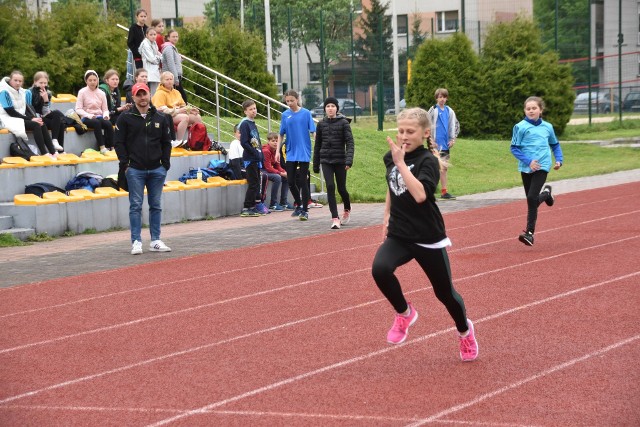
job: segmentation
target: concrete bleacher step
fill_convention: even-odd
[[[12,216],[0,215],[0,234],[11,234],[16,238],[21,240],[25,240],[31,235],[35,234],[35,230],[31,228],[13,228],[14,222]]]

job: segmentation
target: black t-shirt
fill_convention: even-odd
[[[411,242],[419,243],[432,244],[439,242],[447,237],[443,218],[436,202],[435,193],[440,177],[439,161],[430,151],[423,147],[417,149],[405,155],[405,162],[414,176],[423,184],[427,197],[423,203],[417,203],[409,191],[392,159],[391,152],[387,152],[384,157],[384,161],[387,171],[386,176],[390,194],[390,217],[388,227],[388,236]]]

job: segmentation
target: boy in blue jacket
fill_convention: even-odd
[[[243,149],[243,158],[248,184],[247,190],[244,203],[244,207],[241,212],[241,216],[246,217],[256,217],[261,215],[256,206],[256,198],[260,193],[260,188],[261,178],[260,169],[262,168],[263,158],[259,133],[254,120],[257,115],[257,108],[256,103],[252,100],[248,99],[243,102],[242,106],[246,117],[241,122],[239,127],[240,133],[240,142]]]

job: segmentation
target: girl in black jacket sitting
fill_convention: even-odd
[[[30,89],[31,93],[31,104],[34,110],[42,119],[48,130],[51,130],[51,139],[54,149],[58,152],[64,152],[64,141],[66,126],[64,115],[61,111],[57,110],[51,109],[51,99],[53,95],[48,86],[49,80],[48,74],[44,71],[39,71],[34,74],[33,81],[33,85]]]

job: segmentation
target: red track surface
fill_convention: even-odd
[[[455,244],[450,251],[455,286],[465,300],[469,317],[475,322],[481,357],[473,363],[460,363],[454,326],[415,262],[397,270],[405,292],[421,315],[405,344],[393,347],[384,341],[394,313],[371,279],[370,263],[380,241],[380,228],[345,229],[333,234],[217,253],[214,266],[209,256],[198,256],[0,290],[0,426],[29,425],[355,425],[483,425],[487,426],[640,425],[640,372],[634,363],[640,358],[640,262],[640,188],[636,183],[599,190],[560,195],[552,209],[541,206],[535,247],[526,247],[517,241],[526,210],[524,201],[446,215],[448,233]]]

